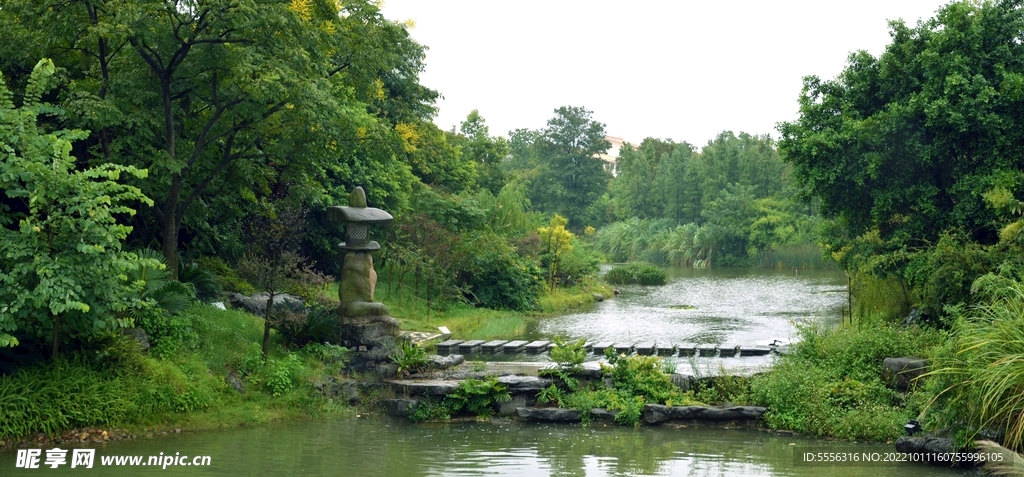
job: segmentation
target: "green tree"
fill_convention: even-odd
[[[574,236],[571,232],[566,229],[567,219],[555,213],[547,227],[540,227],[538,230],[542,244],[542,258],[547,265],[548,273],[548,282],[549,286],[555,286],[555,278],[558,273],[560,263],[565,256],[572,252],[573,248],[572,240]]]
[[[476,183],[478,187],[489,190],[493,194],[497,195],[506,183],[507,178],[502,165],[504,160],[511,153],[508,141],[501,137],[493,137],[489,135],[489,129],[484,119],[477,110],[473,110],[460,125],[461,138],[458,143],[461,147],[464,157],[476,165],[477,174]]]
[[[605,139],[604,125],[591,119],[592,112],[581,107],[564,106],[555,110],[555,117],[551,118],[535,145],[541,166],[531,184],[532,202],[540,211],[561,213],[576,227],[583,227],[587,208],[605,192],[611,175],[604,169],[603,162],[595,156],[607,151],[611,144]]]
[[[14,346],[19,343],[12,333],[21,332],[42,337],[49,333],[52,337],[52,357],[57,358],[60,343],[69,339],[88,339],[132,324],[123,312],[130,308],[146,306],[139,298],[141,282],[129,283],[128,272],[139,267],[156,265],[122,249],[122,242],[132,228],[118,223],[117,215],[133,215],[136,211],[123,204],[137,202],[153,204],[137,187],[119,183],[122,174],[141,179],[146,177],[146,171],[127,166],[109,164],[78,170],[70,153],[74,142],[87,138],[87,133],[79,130],[44,131],[37,124],[40,115],[63,114],[61,110],[42,102],[42,96],[50,88],[55,69],[52,61],[45,59],[38,62],[27,83],[22,106],[15,108],[12,95],[0,76],[0,304],[0,346]]]
[[[822,80],[813,76],[805,77],[798,120],[779,124],[781,153],[791,164],[807,195],[820,198],[824,215],[841,219],[852,238],[874,231],[892,248],[917,247],[935,242],[943,231],[956,227],[967,231],[980,243],[995,243],[998,233],[994,213],[986,208],[981,194],[997,184],[1006,172],[1024,168],[1020,145],[1024,143],[1024,117],[1019,113],[1024,105],[1024,47],[1019,39],[1024,23],[1020,1],[954,2],[940,9],[935,17],[910,28],[900,21],[890,23],[892,42],[878,58],[862,51],[851,54],[846,68],[835,80]],[[1019,183],[1005,184],[1016,193],[1021,192]]]
[[[218,230],[204,230],[209,215],[231,224],[269,195],[279,193],[302,196],[310,203],[336,202],[355,181],[388,206],[398,208],[411,179],[394,125],[430,118],[435,93],[417,83],[424,49],[409,38],[404,26],[384,19],[373,2],[222,0],[195,2],[167,2],[159,0],[9,0],[0,11],[0,62],[22,72],[25,53],[11,50],[12,45],[29,46],[29,54],[57,54],[73,81],[60,93],[70,114],[63,119],[73,126],[97,131],[77,154],[81,160],[118,163],[150,169],[151,176],[138,184],[158,205],[140,215],[138,229],[157,237],[170,269],[176,274],[181,229],[191,227],[214,235]],[[186,214],[194,206],[205,212],[196,217]],[[223,209],[231,212],[227,217],[216,217]]]

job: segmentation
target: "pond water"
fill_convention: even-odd
[[[902,476],[980,475],[975,473],[918,464],[896,463],[880,465],[851,464],[831,467],[811,466],[796,462],[794,456],[805,452],[868,453],[892,453],[892,445],[817,441],[808,439],[778,436],[759,431],[702,428],[622,427],[615,425],[546,425],[511,423],[413,424],[403,420],[355,418],[329,422],[280,423],[260,427],[191,433],[84,447],[97,449],[93,469],[69,468],[68,464],[54,469],[15,469],[15,454],[0,454],[0,475],[92,475],[115,476],[162,475],[217,476],[227,475],[262,476],[336,475],[343,476],[682,476]],[[171,466],[167,467],[102,465],[102,457],[160,455],[210,456],[210,466]]]
[[[621,296],[603,302],[584,312],[542,320],[533,331],[542,336],[555,336],[627,343],[650,342],[661,344],[706,344],[751,346],[768,343],[773,340],[790,341],[795,337],[795,321],[808,320],[831,324],[840,322],[847,300],[847,279],[844,272],[835,270],[780,270],[745,268],[697,269],[673,267],[668,269],[668,283],[662,286],[620,285]]]
[[[502,421],[414,425],[403,419],[353,418],[320,422],[279,423],[258,427],[181,434],[81,447],[97,449],[94,469],[15,469],[16,453],[0,454],[0,475],[178,475],[201,476],[240,475],[252,476],[309,475],[370,476],[690,476],[902,476],[981,475],[973,472],[906,463],[820,467],[798,463],[794,456],[822,452],[886,455],[893,452],[893,445],[824,441],[782,436],[754,430],[708,428],[626,427],[615,425],[545,425]],[[846,298],[846,276],[836,271],[703,270],[670,269],[670,282],[664,287],[624,286],[620,297],[603,302],[586,312],[544,320],[531,332],[538,337],[562,336],[623,342],[754,344],[793,338],[792,320],[806,318],[832,324],[839,321]],[[210,455],[210,467],[102,466],[103,456],[151,456],[160,455]],[[725,363],[764,363],[767,358],[700,358]]]

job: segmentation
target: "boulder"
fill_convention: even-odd
[[[519,417],[532,421],[547,422],[579,422],[582,420],[580,411],[575,409],[551,408],[538,408],[520,407],[515,409]]]
[[[497,381],[507,386],[509,392],[513,394],[520,393],[536,393],[548,387],[553,382],[549,379],[536,377],[537,376],[521,376],[510,375],[497,377]]]
[[[975,466],[982,463],[981,456],[967,455],[977,453],[977,447],[958,451],[950,438],[946,438],[927,436],[901,436],[895,442],[895,447],[898,452],[918,454],[916,461],[949,467],[957,463],[962,467]],[[957,457],[951,454],[958,454]]]
[[[536,403],[536,398],[525,394],[514,394],[510,401],[500,403],[498,414],[504,416],[510,416],[517,415],[517,408],[525,408]]]
[[[325,379],[315,382],[314,386],[321,394],[330,399],[343,402],[354,403],[360,401],[360,396],[358,384],[354,379],[340,379],[334,376],[327,376]]]
[[[645,404],[643,412],[643,421],[649,424],[654,424],[666,421],[681,420],[723,421],[746,420],[755,420],[761,417],[765,411],[765,407],[753,406],[736,406],[723,408],[698,406],[668,406],[653,404]]]
[[[259,293],[249,296],[242,295],[238,293],[232,293],[229,297],[229,301],[233,307],[239,308],[261,317],[265,316],[266,308],[268,297],[268,293]],[[305,308],[305,300],[300,297],[285,293],[274,295],[273,303],[275,308],[280,306],[287,307],[294,310]]]
[[[241,394],[245,394],[244,386],[242,382],[235,373],[233,370],[232,372],[225,376],[225,381],[230,387],[236,391]]]
[[[595,293],[594,292],[593,297],[596,302],[602,302],[605,300],[604,299],[603,295]]]
[[[670,374],[669,376],[672,383],[676,385],[680,390],[684,392],[688,391],[691,387],[691,377],[687,375],[679,374]]]
[[[901,391],[906,391],[912,387],[915,383],[915,379],[927,372],[928,363],[927,359],[915,357],[897,357],[893,358],[885,358],[883,362],[883,379],[892,386]]]
[[[395,417],[403,417],[408,416],[409,411],[418,405],[418,400],[412,399],[386,399],[381,401],[387,415]]]
[[[609,411],[609,410],[601,408],[594,408],[590,410],[591,419],[596,422],[613,422],[615,416],[621,411],[615,410]]]
[[[412,396],[419,395],[443,397],[455,391],[458,387],[460,383],[456,381],[428,380],[394,380],[389,382],[396,393]]]
[[[389,316],[377,315],[379,316],[364,316],[356,318],[343,318],[340,328],[340,339],[347,347],[354,349],[361,345],[365,345],[369,348],[382,345],[389,348],[393,346],[398,333],[398,320]]]
[[[146,353],[151,347],[145,330],[141,328],[125,328],[121,330],[121,334],[133,339],[139,343],[140,349],[141,352]]]
[[[457,366],[465,362],[464,355],[453,355],[445,356],[433,355],[428,357],[430,363],[430,367],[434,369],[446,369]]]

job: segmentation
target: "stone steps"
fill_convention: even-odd
[[[601,341],[603,342],[585,342],[584,349],[587,354],[603,355],[606,349],[611,348],[622,354],[655,355],[665,357],[718,357],[723,358],[765,356],[771,354],[784,354],[788,352],[788,346],[749,346],[730,343],[721,345],[683,343],[625,342]],[[467,340],[449,339],[436,344],[437,354],[441,355],[460,354],[542,354],[549,351],[555,344],[546,340],[527,341],[523,340]]]

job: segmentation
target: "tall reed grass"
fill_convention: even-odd
[[[787,245],[759,251],[753,260],[755,266],[762,268],[791,269],[836,269],[835,261],[824,258],[821,246],[815,243],[805,243],[807,244]]]
[[[1004,285],[1002,291],[987,290],[992,301],[969,310],[958,310],[959,316],[952,329],[953,338],[937,357],[933,371],[928,374],[935,377],[933,390],[937,393],[929,412],[934,425],[953,428],[959,444],[967,444],[983,431],[993,431],[1004,436],[1002,440],[1005,446],[1018,451],[1024,449],[1024,284],[1015,281]]]

